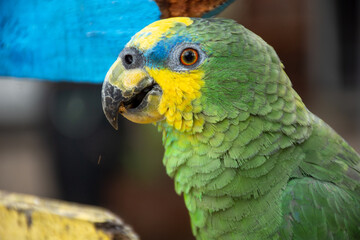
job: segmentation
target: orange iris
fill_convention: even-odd
[[[190,66],[194,64],[198,61],[199,57],[199,56],[198,52],[194,49],[190,48],[187,48],[182,51],[180,58],[181,63],[186,66]]]

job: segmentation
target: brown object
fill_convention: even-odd
[[[227,0],[155,0],[159,7],[162,14],[160,18],[179,17],[201,17],[206,13],[229,1]]]

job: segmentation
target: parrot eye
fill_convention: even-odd
[[[183,50],[180,57],[180,61],[183,65],[188,66],[190,66],[194,64],[198,61],[199,57],[199,56],[198,52],[195,49],[189,48]]]
[[[177,45],[172,49],[167,60],[167,63],[168,67],[174,71],[187,71],[195,69],[199,67],[204,61],[207,57],[206,53],[202,50],[199,44],[193,43],[188,43],[184,42]]]

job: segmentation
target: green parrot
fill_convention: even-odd
[[[192,231],[197,240],[287,239],[360,239],[360,155],[328,125],[309,111],[293,88],[281,62],[274,49],[258,36],[232,20],[219,19],[171,18],[152,23],[132,37],[108,72],[102,87],[102,101],[104,113],[112,125],[117,129],[118,113],[135,123],[155,123],[162,133],[165,150],[163,161],[168,175],[174,179],[176,192],[183,195],[191,220]]]

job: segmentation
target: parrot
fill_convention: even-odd
[[[156,125],[162,135],[164,150],[163,163],[167,173],[173,180],[176,193],[183,196],[189,215],[193,235],[198,240],[307,239],[360,239],[360,156],[347,142],[322,120],[309,111],[293,87],[275,50],[257,35],[232,19],[176,17],[156,21],[135,34],[125,46],[107,73],[101,89],[101,98],[103,110],[107,119],[114,128],[118,129],[118,118],[120,114],[132,122],[144,124],[151,123]]]

